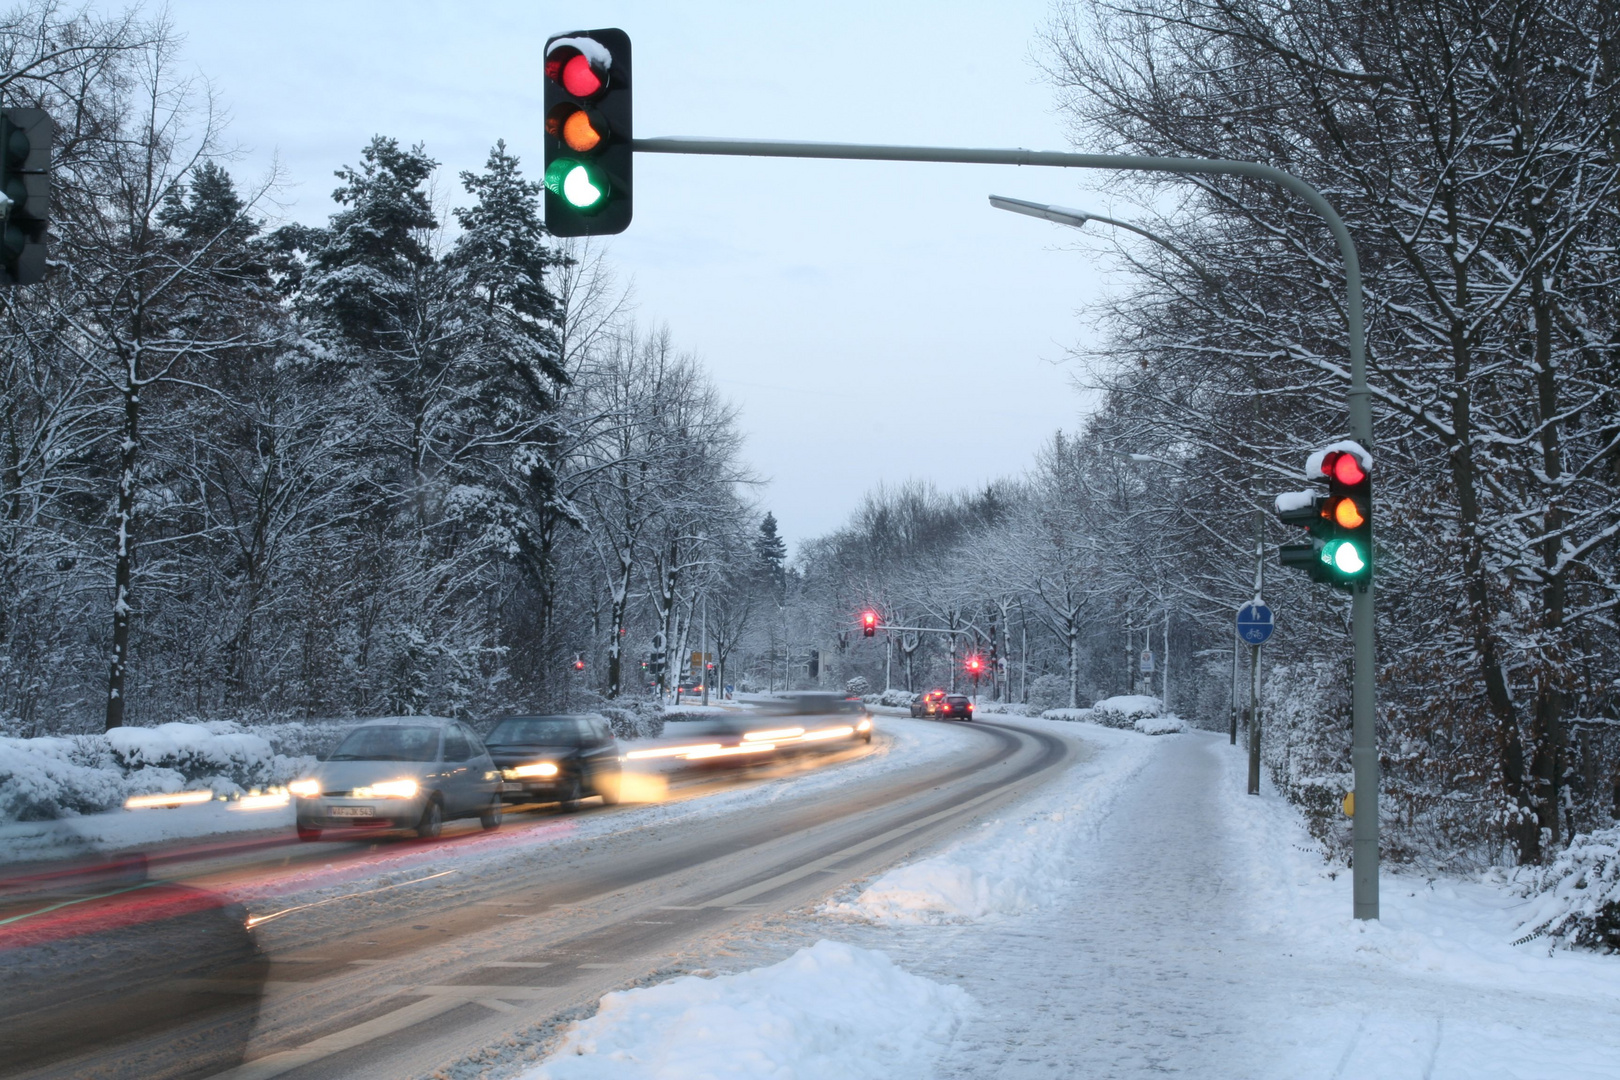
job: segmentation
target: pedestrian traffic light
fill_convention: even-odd
[[[1342,442],[1311,454],[1306,471],[1309,479],[1328,482],[1327,495],[1311,491],[1289,493],[1276,498],[1276,514],[1282,522],[1307,529],[1311,538],[1307,543],[1281,545],[1278,557],[1284,566],[1305,571],[1313,580],[1351,591],[1365,588],[1372,574],[1370,456],[1356,443]]]
[[[871,610],[863,612],[862,619],[862,628],[864,637],[871,637],[875,636],[878,618],[877,613]]]
[[[54,124],[44,110],[35,108],[9,108],[0,110],[0,190],[4,196],[4,225],[0,240],[0,285],[34,284],[43,280],[46,264],[46,236],[49,224],[49,172]]]
[[[629,226],[632,215],[632,108],[631,47],[628,35],[617,29],[600,29],[553,36],[547,41],[545,54],[544,179],[547,230],[560,237],[618,234]]]

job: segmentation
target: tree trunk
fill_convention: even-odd
[[[124,409],[116,515],[115,599],[113,609],[112,659],[110,667],[105,722],[106,731],[122,726],[126,718],[127,678],[131,632],[131,610],[130,601],[135,543],[133,534],[135,491],[135,473],[139,444],[140,392],[136,371],[132,364],[123,391]]]

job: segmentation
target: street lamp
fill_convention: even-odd
[[[1218,289],[1219,283],[1217,278],[1173,243],[1153,232],[1135,224],[1096,213],[991,194],[989,201],[993,207],[1081,229],[1088,221],[1094,221],[1135,233],[1159,245],[1183,262],[1208,284]]]

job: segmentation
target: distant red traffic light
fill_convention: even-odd
[[[863,636],[868,637],[874,637],[878,618],[876,612],[868,610],[862,615]]]

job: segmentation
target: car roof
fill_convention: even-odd
[[[367,727],[372,726],[442,726],[454,723],[452,719],[434,716],[395,716],[391,717],[370,718],[360,722],[357,726]]]

